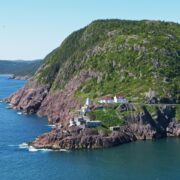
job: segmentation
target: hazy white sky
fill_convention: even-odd
[[[65,37],[75,30],[87,25],[92,21],[98,19],[116,18],[123,19],[148,19],[172,21],[180,23],[180,0],[0,0],[0,59],[38,59],[42,58],[59,45]]]

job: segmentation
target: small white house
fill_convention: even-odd
[[[114,98],[112,97],[103,97],[103,98],[99,100],[99,103],[103,104],[104,103],[108,104],[115,103],[119,103],[123,104],[128,103],[128,101],[125,97],[121,96],[115,96]]]
[[[114,99],[114,103],[119,103],[123,104],[128,103],[128,101],[125,97],[121,96],[115,96]]]

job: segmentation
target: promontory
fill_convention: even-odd
[[[54,124],[55,128],[51,132],[44,134],[30,144],[37,148],[68,149],[91,149],[115,146],[140,139],[144,140],[149,139],[155,140],[161,138],[169,136],[180,136],[180,45],[180,25],[172,22],[152,21],[147,20],[137,21],[111,19],[113,20],[98,20],[79,30],[72,33],[63,41],[61,45],[46,56],[41,66],[34,75],[23,88],[5,100],[14,108],[20,110],[24,113],[29,114],[35,113],[39,116],[47,116],[49,123]]]

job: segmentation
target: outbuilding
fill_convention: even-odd
[[[119,131],[120,130],[120,126],[113,126],[109,128],[111,131]]]
[[[86,122],[85,126],[89,128],[97,127],[102,125],[102,122],[100,121],[86,121]]]

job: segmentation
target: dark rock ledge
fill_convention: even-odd
[[[57,150],[58,149],[91,149],[106,148],[120,145],[121,144],[128,143],[136,140],[136,138],[129,128],[125,128],[123,129],[125,130],[108,133],[110,134],[94,129],[87,128],[83,129],[82,128],[75,126],[77,127],[73,127],[66,129],[68,130],[64,130],[60,128],[59,129],[57,128],[48,133],[45,134],[39,137],[33,142],[31,144],[33,147],[38,148],[45,148]]]

